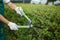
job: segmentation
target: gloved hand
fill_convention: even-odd
[[[15,23],[9,22],[8,25],[9,26],[11,30],[18,30],[18,27]]]
[[[23,16],[23,9],[20,7],[16,7],[15,10],[17,13],[18,14],[22,16]]]

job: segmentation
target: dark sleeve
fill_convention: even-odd
[[[0,3],[0,14],[4,15],[4,4],[2,3]]]

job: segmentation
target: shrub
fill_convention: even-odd
[[[18,6],[22,6],[23,9],[27,16],[31,19],[32,19],[32,23],[35,27],[36,25],[37,31],[39,31],[39,37],[37,34],[33,29],[34,28],[26,29],[20,29],[17,31],[12,31],[7,27],[5,25],[6,29],[6,39],[9,40],[32,40],[30,39],[36,40],[60,40],[60,6],[54,6],[44,5],[40,5],[26,4],[15,4]],[[23,17],[19,16],[21,15],[16,14],[16,12],[5,5],[5,17],[9,20],[16,23],[16,24],[20,25],[24,25],[28,24],[27,20]],[[39,28],[37,28],[37,27],[38,27]],[[37,39],[35,39],[35,38],[36,38]]]

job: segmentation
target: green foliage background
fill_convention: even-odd
[[[60,40],[60,6],[53,6],[45,5],[41,5],[37,4],[39,5],[27,4],[16,4],[17,6],[21,6],[26,14],[30,19],[32,19],[33,24],[32,22],[32,24],[37,27],[40,27],[36,29],[39,31],[39,36],[35,36],[37,35],[32,28],[30,29],[20,29],[17,31],[12,31],[8,28],[10,27],[7,27],[7,25],[5,25],[6,31],[5,29],[6,33],[6,40],[31,40],[31,39],[33,40],[56,40]],[[28,24],[27,20],[23,17],[19,16],[21,15],[16,14],[16,12],[5,5],[5,17],[10,21],[14,22],[19,25],[24,25]],[[33,38],[34,39],[32,39],[32,37],[32,36],[33,34]],[[34,38],[39,37],[36,39]]]

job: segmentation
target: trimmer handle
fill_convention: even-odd
[[[30,28],[34,26],[32,25],[29,25],[25,26],[18,26],[18,28]]]

